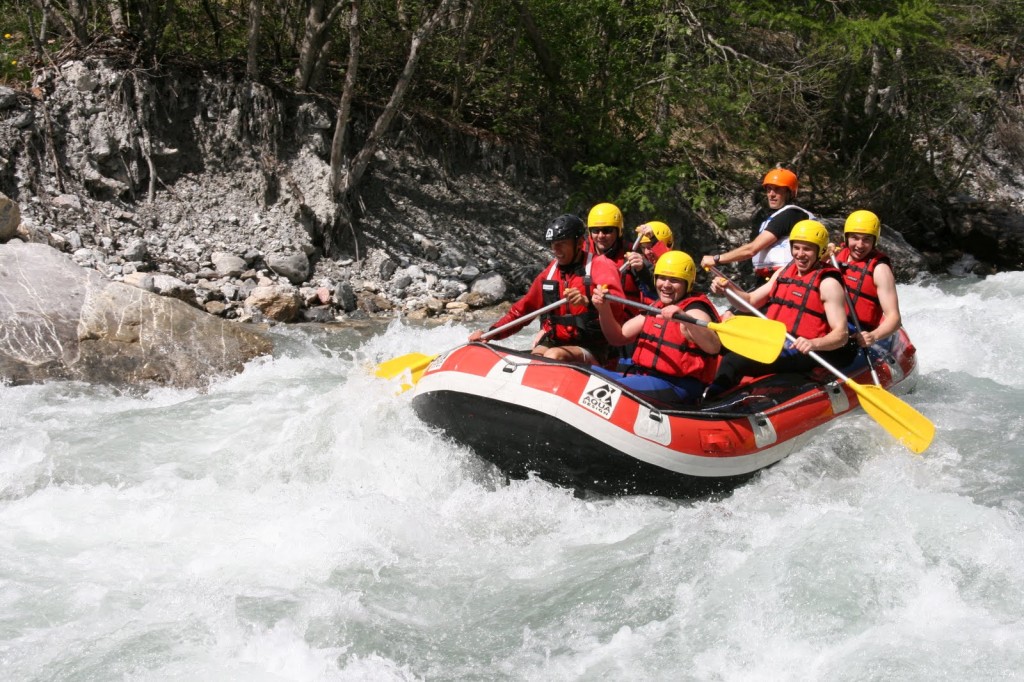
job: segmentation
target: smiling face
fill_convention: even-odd
[[[596,227],[589,230],[590,234],[593,239],[597,253],[604,254],[614,247],[619,238],[619,232],[617,228],[613,227]]]
[[[763,186],[766,194],[769,207],[773,210],[777,210],[788,204],[790,197],[790,192],[789,188],[775,185],[768,184]]]
[[[850,251],[851,256],[854,261],[860,261],[865,259],[874,247],[876,238],[872,235],[851,232],[845,234],[846,243]]]
[[[791,241],[790,243],[792,258],[796,262],[798,273],[804,274],[814,267],[819,258],[819,247],[814,243],[802,241]]]
[[[670,305],[676,303],[682,299],[687,292],[688,285],[686,280],[679,278],[662,275],[657,275],[655,278],[655,286],[659,299],[663,305]]]
[[[550,242],[550,246],[551,250],[559,266],[565,266],[571,264],[575,259],[579,249],[582,245],[582,241],[574,239],[561,239]]]

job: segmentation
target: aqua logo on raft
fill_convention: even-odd
[[[577,404],[607,419],[611,416],[623,391],[604,380],[592,376]]]
[[[451,350],[447,350],[436,356],[432,359],[426,369],[426,371],[433,371],[440,368],[451,353]]]

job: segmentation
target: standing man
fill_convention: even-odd
[[[893,270],[888,256],[877,248],[881,225],[879,218],[872,211],[858,210],[849,215],[844,226],[845,246],[836,253],[835,257],[843,276],[853,309],[848,313],[856,315],[861,331],[854,336],[859,346],[867,347],[890,336],[901,327],[901,317]]]
[[[712,293],[723,294],[727,288],[757,308],[767,305],[766,316],[784,323],[796,342],[771,363],[760,363],[732,352],[724,354],[715,377],[704,395],[709,398],[733,387],[745,376],[755,376],[784,372],[805,372],[818,366],[818,362],[806,354],[813,350],[831,364],[840,367],[850,364],[856,356],[856,346],[849,343],[842,274],[822,259],[828,251],[829,231],[819,222],[805,219],[794,226],[789,237],[792,260],[790,264],[777,271],[768,282],[748,293],[723,278],[714,278],[711,287]]]
[[[494,329],[514,321],[520,317],[565,298],[568,302],[541,316],[542,333],[535,341],[532,353],[556,360],[600,365],[608,361],[610,353],[608,343],[601,331],[598,314],[590,299],[596,286],[604,286],[608,292],[623,296],[619,273],[611,261],[584,248],[585,225],[578,216],[566,214],[554,219],[545,229],[545,240],[549,245],[555,258],[536,278],[525,296],[515,303],[507,313],[488,329]],[[514,327],[491,338],[500,339],[512,335],[522,327]],[[469,342],[480,341],[484,331],[478,330],[470,333]],[[610,312],[620,320],[624,314],[620,303]]]
[[[798,189],[798,178],[794,172],[777,167],[766,174],[761,185],[765,191],[770,214],[760,224],[752,241],[721,254],[702,256],[701,267],[705,269],[718,265],[752,260],[755,276],[765,281],[775,272],[789,263],[791,258],[788,240],[791,230],[798,222],[815,218],[812,213],[794,203]]]

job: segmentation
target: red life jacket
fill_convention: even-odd
[[[587,347],[594,344],[608,345],[601,331],[598,313],[591,303],[586,306],[573,306],[567,303],[541,316],[541,326],[550,337],[565,345],[579,345]],[[591,296],[592,282],[590,273],[594,257],[594,253],[586,252],[586,257],[583,261],[575,263],[568,268],[559,268],[557,261],[552,261],[542,285],[543,306],[552,304],[563,298],[565,289],[575,287],[590,300]]]
[[[644,324],[636,341],[636,347],[632,356],[635,366],[654,373],[675,377],[693,377],[706,384],[711,382],[717,369],[717,354],[709,354],[686,338],[679,322],[667,320],[659,314],[645,312]],[[704,294],[698,294],[686,298],[678,304],[682,310],[697,304],[708,312],[714,322],[720,321],[717,311],[711,301]],[[663,308],[663,304],[659,301],[654,307]]]
[[[640,287],[639,276],[630,268],[624,269],[626,252],[624,244],[620,238],[616,245],[603,255],[613,262],[619,271],[624,297],[630,300],[643,303],[651,303],[651,299],[644,295]],[[590,251],[590,240],[586,240],[585,248]]]
[[[883,313],[874,279],[874,273],[876,266],[883,263],[891,266],[889,257],[883,252],[873,248],[864,261],[855,262],[850,260],[850,249],[845,247],[835,255],[859,323],[864,330],[871,331],[878,327],[881,322]]]
[[[796,262],[792,262],[783,269],[771,290],[766,313],[767,317],[783,322],[792,336],[810,339],[825,337],[831,330],[820,295],[820,285],[825,277],[834,277],[842,282],[841,273],[836,269],[819,261],[817,265],[803,275],[798,274]]]

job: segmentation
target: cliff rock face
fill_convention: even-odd
[[[541,236],[547,221],[566,211],[584,214],[592,202],[574,204],[567,173],[553,160],[517,144],[410,118],[399,119],[353,200],[357,221],[340,258],[327,258],[322,251],[325,231],[337,228],[339,211],[329,187],[329,152],[334,116],[331,102],[222,74],[180,70],[155,74],[123,69],[99,58],[60,64],[44,73],[31,93],[8,93],[0,111],[0,190],[20,206],[19,239],[49,244],[114,282],[174,282],[155,291],[170,292],[217,316],[242,320],[269,320],[252,295],[256,289],[295,287],[299,311],[288,319],[340,320],[384,312],[427,317],[443,311],[472,320],[479,306],[493,305],[497,290],[507,299],[518,297],[549,257]],[[910,245],[887,227],[883,245],[896,256],[897,276],[905,280],[924,269],[941,270],[962,258],[977,273],[1024,266],[1024,183],[1014,154],[996,148],[981,157],[968,185],[974,196],[951,198],[917,227]],[[697,257],[747,241],[754,194],[731,198],[729,227],[725,231],[683,207],[662,218],[676,230],[676,245]],[[350,137],[357,142],[365,137],[375,112],[364,111],[356,117]],[[631,229],[642,217],[626,215]]]
[[[71,379],[117,385],[158,384],[186,387],[203,387],[212,377],[238,372],[246,361],[271,351],[271,343],[263,334],[248,326],[228,322],[202,312],[178,300],[108,280],[93,270],[79,267],[70,258],[47,246],[14,241],[0,247],[0,380],[19,383],[53,379]]]
[[[348,236],[349,256],[329,260],[322,252],[324,233],[335,228],[339,213],[329,186],[329,153],[334,114],[328,102],[217,74],[178,71],[157,76],[117,69],[100,59],[63,63],[12,106],[8,120],[26,120],[20,127],[0,124],[0,146],[11,151],[0,159],[0,189],[22,207],[22,239],[47,243],[114,281],[138,281],[138,272],[171,276],[193,290],[196,305],[226,318],[266,320],[260,308],[245,304],[256,287],[296,285],[303,314],[295,319],[341,319],[384,310],[431,315],[455,299],[468,296],[478,276],[516,295],[549,256],[540,236],[547,221],[568,209],[562,173],[524,150],[445,129],[426,132],[397,125],[390,146],[378,152],[355,201],[359,227]],[[367,120],[356,118],[353,135],[358,140],[367,130]]]

